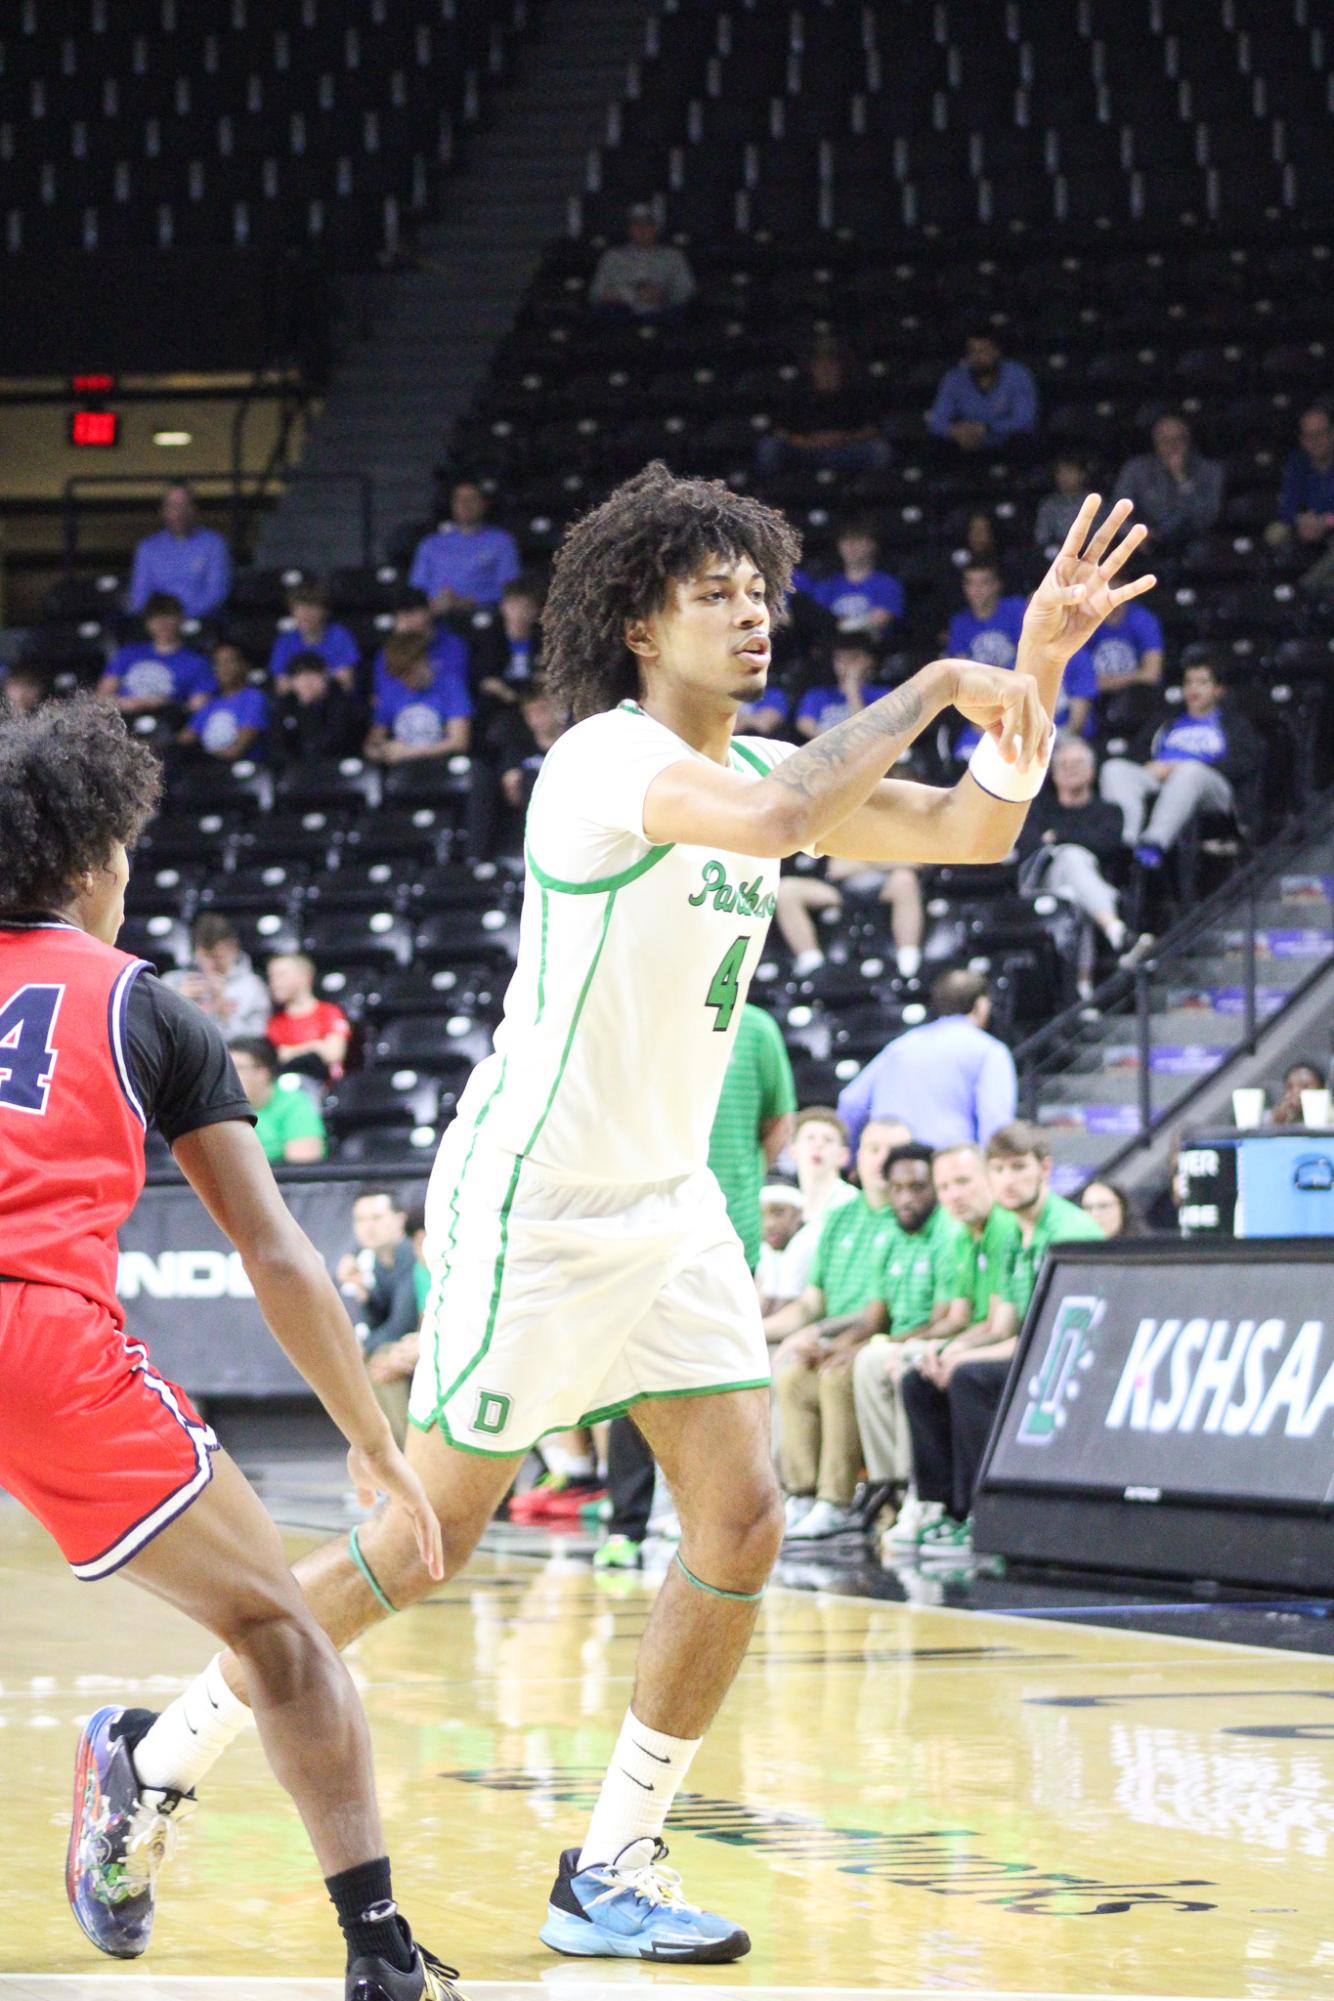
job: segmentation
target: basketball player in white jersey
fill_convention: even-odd
[[[800,549],[781,516],[719,483],[677,478],[654,464],[572,528],[558,557],[544,620],[547,675],[578,720],[547,756],[531,802],[519,955],[493,1053],[473,1074],[434,1167],[426,1212],[432,1280],[412,1394],[409,1455],[439,1513],[449,1574],[465,1563],[528,1450],[541,1436],[631,1408],[673,1490],[683,1535],[641,1645],[634,1691],[588,1831],[561,1859],[541,1938],[561,1953],[671,1961],[732,1961],[750,1945],[739,1925],[686,1902],[660,1839],[669,1807],[743,1657],[784,1525],[771,1461],[767,1355],[755,1289],[705,1153],[734,1029],[773,911],[781,858],[802,851],[886,864],[991,862],[1008,854],[1043,776],[1064,666],[1112,610],[1153,585],[1112,581],[1145,534],[1122,501],[1092,534],[1100,500],[1092,495],[1027,609],[1015,672],[941,660],[803,748],[732,734],[736,712],[764,689],[772,629]],[[407,1525],[386,1510],[296,1567],[311,1607],[340,1646],[431,1587]],[[218,1664],[155,1725],[163,1755],[179,1740],[181,1789],[191,1787],[246,1717],[240,1701],[217,1706]],[[949,706],[984,732],[967,772],[951,790],[886,777],[900,754]],[[241,1695],[244,1674],[224,1655],[225,1683]]]

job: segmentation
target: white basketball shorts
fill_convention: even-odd
[[[708,1168],[668,1182],[622,1187],[572,1181],[486,1143],[471,1122],[456,1121],[445,1135],[427,1202],[427,1261],[432,1273],[410,1403],[410,1419],[422,1430],[438,1424],[449,1444],[496,1457],[522,1453],[543,1435],[619,1414],[640,1400],[767,1387],[770,1371],[756,1288],[715,1178]]]

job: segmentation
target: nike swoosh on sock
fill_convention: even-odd
[[[645,1747],[640,1744],[634,1739],[635,1748],[656,1762],[668,1765],[671,1761],[670,1756],[664,1756],[653,1753]]]
[[[629,1777],[631,1781],[645,1790],[654,1791],[655,1787],[651,1783],[647,1783],[638,1779],[635,1775],[621,1768],[624,1776]]]

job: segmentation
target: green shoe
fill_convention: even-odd
[[[949,1564],[968,1563],[972,1557],[972,1519],[960,1522],[946,1516],[922,1533],[916,1548],[916,1559],[919,1564]]]
[[[634,1570],[642,1567],[642,1547],[641,1543],[624,1534],[616,1534],[607,1538],[594,1554],[593,1563],[595,1568],[605,1570]]]

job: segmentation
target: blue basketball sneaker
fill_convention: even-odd
[[[662,1866],[668,1851],[661,1839],[653,1839],[651,1859],[640,1862],[647,1841],[631,1842],[611,1863],[578,1870],[579,1848],[563,1851],[541,1938],[546,1945],[565,1955],[623,1957],[663,1962],[718,1963],[739,1959],[751,1949],[748,1935],[725,1919],[688,1904],[681,1895],[679,1874]]]
[[[175,1823],[194,1806],[194,1795],[141,1789],[122,1729],[127,1722],[140,1720],[146,1713],[105,1706],[88,1719],[77,1749],[71,1832],[67,1854],[66,1889],[73,1916],[87,1937],[102,1953],[121,1958],[139,1957],[149,1945],[154,1920],[156,1875],[172,1847]]]

